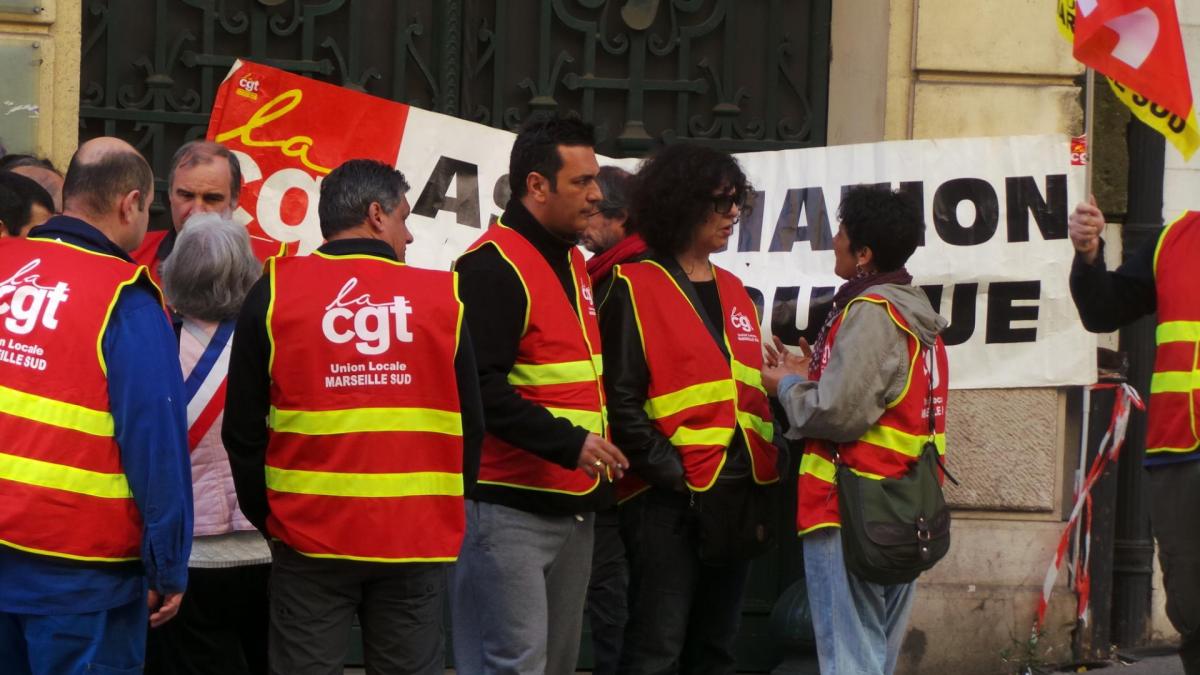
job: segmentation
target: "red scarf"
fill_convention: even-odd
[[[639,234],[633,234],[626,237],[607,250],[595,255],[587,261],[586,267],[594,285],[608,276],[613,266],[626,261],[648,250],[648,246]]]

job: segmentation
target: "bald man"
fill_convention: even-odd
[[[172,329],[167,320],[159,291],[127,254],[144,239],[153,194],[151,168],[131,146],[115,138],[97,138],[82,145],[71,161],[64,185],[64,213],[33,229],[28,238],[0,238],[0,669],[5,673],[49,675],[102,672],[142,672],[147,624],[158,626],[176,614],[184,592],[192,529],[192,502],[183,387]]]

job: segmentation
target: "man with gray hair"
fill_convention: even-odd
[[[591,576],[587,594],[587,608],[592,634],[595,675],[610,675],[617,672],[628,613],[627,597],[629,577],[625,546],[621,538],[618,507],[615,505],[596,514]],[[632,194],[634,175],[615,166],[600,167],[597,180],[603,197],[590,217],[580,241],[594,254],[587,262],[587,268],[598,302],[602,303],[611,284],[611,269],[617,264],[645,259],[648,255],[648,248],[639,234],[629,234],[629,201]],[[617,483],[617,502],[628,496],[625,492],[627,481]]]
[[[270,668],[279,675],[330,675],[342,673],[352,617],[360,617],[367,671],[441,675],[444,655],[443,612],[446,564],[458,558],[465,525],[464,489],[474,485],[483,430],[483,415],[473,353],[463,320],[455,273],[420,269],[402,264],[409,244],[407,182],[396,169],[374,160],[349,160],[322,181],[318,211],[325,242],[312,256],[270,258],[266,275],[251,290],[235,330],[223,431],[239,501],[248,520],[274,541],[270,585]]]
[[[137,247],[146,230],[153,193],[151,168],[136,150],[120,139],[104,137],[84,142],[71,160],[64,186],[64,213],[33,229],[27,239],[6,237],[0,241],[0,281],[11,301],[0,305],[0,514],[0,663],[5,673],[141,672],[147,624],[158,627],[175,615],[183,599],[192,529],[192,505],[183,390],[173,332],[165,317],[160,293],[125,253]]]
[[[178,233],[194,213],[216,213],[229,218],[237,207],[242,185],[242,175],[239,161],[234,153],[224,146],[208,140],[196,140],[184,144],[174,154],[168,176],[168,197],[173,229],[148,232],[142,245],[130,254],[135,261],[148,267],[154,280],[161,284],[161,265],[172,253]],[[283,255],[286,251],[285,246],[279,242],[259,237],[250,237],[251,247],[260,262],[273,255]]]

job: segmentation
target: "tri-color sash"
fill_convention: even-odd
[[[231,319],[221,323],[210,339],[195,324],[185,323],[183,328],[203,344],[206,339],[207,344],[200,358],[185,379],[184,386],[187,401],[188,442],[190,451],[194,451],[201,440],[207,433],[224,409],[227,377],[235,320]]]

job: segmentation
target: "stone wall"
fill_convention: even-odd
[[[19,133],[14,137],[0,139],[11,152],[27,152],[50,158],[59,169],[64,169],[77,145],[79,100],[82,0],[14,0],[3,4],[14,9],[8,12],[0,11],[0,81],[6,84],[0,87],[0,111],[6,116],[28,117],[31,112],[26,106],[37,106],[36,119],[31,122],[32,134]],[[31,101],[24,100],[26,78],[33,78]]]
[[[1061,533],[1068,474],[1074,471],[1078,421],[1067,416],[1066,393],[1054,389],[952,390],[948,419],[949,466],[963,484],[947,491],[957,511],[950,557],[922,578],[899,673],[1002,673],[1016,670],[1002,657],[1017,658],[1028,637],[1043,579]],[[1083,121],[1078,79],[1082,71],[1056,28],[1053,3],[1042,0],[892,0],[886,12],[866,0],[834,2],[829,137],[831,144],[895,139],[1082,132]],[[1074,598],[1060,582],[1035,659],[1052,661],[1068,659]]]

